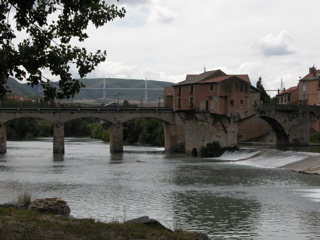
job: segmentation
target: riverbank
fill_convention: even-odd
[[[320,157],[318,156],[314,156],[312,157],[288,164],[282,167],[282,168],[297,172],[311,174],[320,174]]]
[[[209,239],[203,234],[182,231],[180,230],[171,231],[166,229],[138,224],[113,222],[109,223],[98,222],[92,219],[77,219],[51,215],[24,209],[6,208],[4,209],[0,209],[0,240],[6,240],[27,239],[31,240],[42,239],[50,240],[55,239],[82,240],[93,239],[103,239],[122,240],[126,239],[135,240],[145,239],[160,240],[169,240],[173,239],[180,240],[200,240]]]

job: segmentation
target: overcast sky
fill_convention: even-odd
[[[89,31],[90,37],[86,42],[86,46],[92,51],[99,49],[106,49],[108,54],[107,61],[99,65],[95,72],[91,73],[88,77],[110,77],[167,81],[178,82],[184,80],[186,74],[198,74],[204,71],[219,69],[228,74],[248,74],[254,87],[260,76],[266,90],[275,90],[281,87],[281,78],[286,88],[297,85],[299,78],[305,76],[313,65],[320,69],[320,0],[314,0],[171,0],[108,0],[107,2],[126,8],[127,12],[125,18],[118,19],[97,30],[93,29]],[[272,96],[276,93],[269,92]]]

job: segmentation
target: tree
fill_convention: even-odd
[[[31,86],[40,85],[43,87],[46,100],[63,99],[69,99],[79,92],[84,85],[77,80],[73,79],[69,71],[71,66],[74,64],[81,78],[92,71],[101,62],[105,61],[106,57],[106,51],[99,50],[95,53],[88,53],[86,49],[70,45],[76,38],[80,43],[89,37],[85,30],[91,24],[98,28],[118,17],[122,18],[125,14],[125,8],[118,9],[115,5],[106,4],[105,1],[95,0],[0,0],[0,75],[0,98],[10,91],[5,84],[9,76],[14,77],[19,80],[25,79]],[[53,76],[57,76],[60,80],[56,83],[49,78],[43,75],[43,70],[49,70]],[[28,35],[28,37],[16,44],[16,31],[24,33]]]
[[[262,84],[262,79],[260,76],[259,79],[256,84],[257,89],[258,89],[261,91],[260,96],[260,100],[264,103],[270,103],[271,99],[270,101],[270,97],[265,90]]]

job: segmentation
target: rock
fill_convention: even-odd
[[[141,217],[132,219],[127,221],[127,223],[140,224],[142,224],[153,227],[165,229],[171,232],[172,232],[172,231],[164,226],[158,221],[154,219],[151,219],[147,216],[143,216]]]
[[[65,201],[60,199],[61,198],[45,198],[43,199],[37,199],[29,204],[28,209],[33,210],[37,210],[35,211],[50,213],[56,215],[61,215],[67,217],[69,217],[71,211],[70,208]]]

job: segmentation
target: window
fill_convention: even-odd
[[[240,104],[243,104],[243,100],[240,100]]]
[[[189,102],[189,104],[193,106],[194,104],[194,98],[192,97],[190,97]]]
[[[240,84],[240,91],[243,91],[243,84]]]
[[[193,95],[193,89],[194,91],[193,86],[194,85],[191,85],[189,90],[191,91],[189,91],[191,95],[192,93]]]
[[[178,98],[178,108],[181,108],[181,98]]]
[[[178,87],[178,94],[180,97],[181,93],[181,87]]]
[[[230,106],[233,107],[234,105],[234,100],[230,100]]]
[[[210,91],[213,91],[213,83],[211,83],[210,86]]]

